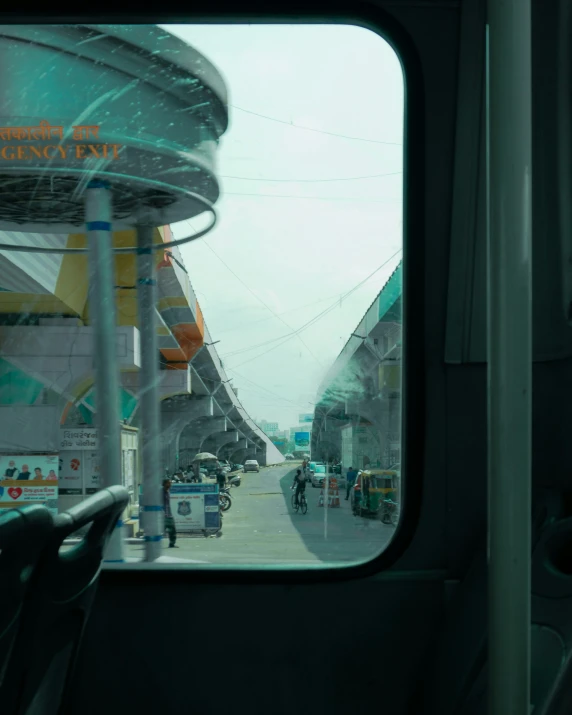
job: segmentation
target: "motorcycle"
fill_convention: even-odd
[[[221,489],[219,495],[219,505],[222,512],[228,511],[232,505],[232,500],[229,493],[230,489],[226,487]]]
[[[238,474],[229,479],[229,483],[231,487],[239,487],[241,484],[241,476]]]

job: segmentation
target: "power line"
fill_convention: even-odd
[[[302,408],[301,404],[288,399],[281,396],[251,380],[242,374],[231,368],[228,370],[235,373],[239,377],[254,386],[268,393],[268,394],[278,398],[293,405],[299,409],[303,409]]]
[[[278,315],[282,315],[326,302],[334,298],[340,299],[341,294],[332,294],[319,300],[280,312]],[[217,335],[224,334],[253,326],[257,324],[271,320],[271,317],[267,317],[245,323],[221,331],[217,331]],[[219,307],[224,304],[218,304]]]
[[[350,181],[370,179],[392,176],[398,175],[402,175],[403,171],[394,172],[370,175],[351,177],[312,179],[295,179],[273,178],[262,178],[226,175],[220,175],[222,178],[248,181],[271,182],[311,183]]]
[[[283,336],[284,340],[277,345],[275,345],[264,352],[249,359],[234,367],[237,368],[254,360],[281,346],[287,342],[298,333],[312,325],[323,317],[336,307],[338,300],[336,302],[309,321],[292,334]],[[379,266],[368,276],[351,290],[345,294],[344,298],[350,295],[395,257],[402,249],[398,249],[392,256]],[[277,342],[275,340],[270,342]]]
[[[245,196],[271,198],[286,199],[316,200],[321,201],[329,201],[338,202],[342,201],[357,202],[379,203],[402,202],[403,199],[399,197],[390,197],[383,199],[352,197],[325,197],[311,196],[289,195],[270,194],[250,192],[234,192],[225,190],[221,194],[222,197],[227,196]]]
[[[240,387],[241,392],[247,393],[256,397],[260,400],[266,400],[268,405],[274,406],[284,410],[288,409],[302,411],[300,410],[306,409],[300,405],[293,405],[290,403],[277,401],[283,398],[273,399],[271,394],[264,392],[261,390],[248,385],[247,387]]]
[[[265,119],[289,126],[297,129],[314,132],[351,140],[383,145],[402,146],[402,143],[394,142],[390,142],[358,137],[307,127],[283,120],[245,109],[236,105],[229,105],[234,109]]]
[[[262,305],[287,327],[291,330],[293,330],[292,326],[290,325],[282,318],[245,283],[236,273],[219,255],[208,243],[205,239],[203,242],[206,246],[231,273]],[[315,359],[318,365],[322,366],[321,362],[314,354],[309,347],[301,337],[298,338],[302,344],[307,350],[310,355]],[[194,232],[195,230],[191,223],[187,220]]]
[[[265,340],[260,343],[243,348],[228,352],[221,356],[225,359],[229,357],[233,357],[240,354],[268,345],[281,340],[288,336],[293,335],[296,331],[292,328],[291,333],[285,334],[269,340]]]
[[[289,334],[285,334],[276,338],[264,341],[258,344],[226,353],[222,357],[226,358],[240,354],[261,347],[275,343],[285,338],[289,338],[308,327],[335,308],[341,300],[345,299],[357,290],[399,253],[400,249],[393,255],[366,277],[339,298],[327,308],[312,318],[306,323],[296,330]]]

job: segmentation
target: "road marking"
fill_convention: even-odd
[[[254,496],[276,495],[281,495],[284,493],[282,492],[271,492],[267,493],[249,493],[249,495]]]

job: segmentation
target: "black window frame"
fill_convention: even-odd
[[[393,539],[381,553],[366,561],[340,566],[309,566],[208,564],[182,568],[173,564],[152,565],[138,564],[136,570],[124,565],[102,569],[101,577],[106,583],[128,586],[213,583],[252,584],[268,583],[295,584],[339,581],[370,577],[395,565],[411,543],[420,518],[423,481],[426,395],[424,345],[425,189],[425,106],[422,68],[414,42],[406,30],[390,12],[370,2],[303,0],[277,0],[270,5],[260,0],[244,0],[240,5],[226,0],[211,0],[202,7],[200,2],[191,6],[182,0],[163,0],[160,12],[129,8],[118,0],[101,0],[97,5],[97,13],[61,3],[54,12],[29,7],[25,15],[22,11],[0,11],[0,24],[26,24],[252,24],[353,25],[375,32],[394,49],[402,65],[404,82],[403,185],[403,307],[402,311],[403,337],[401,464],[405,464],[401,516]]]

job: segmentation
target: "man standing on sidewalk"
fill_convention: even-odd
[[[346,475],[346,500],[350,499],[349,498],[350,491],[354,484],[357,477],[357,471],[351,465]]]
[[[163,479],[163,494],[165,518],[165,529],[167,532],[169,539],[169,548],[176,548],[176,539],[177,535],[174,520],[171,509],[170,500],[170,496],[171,480],[167,479]]]

